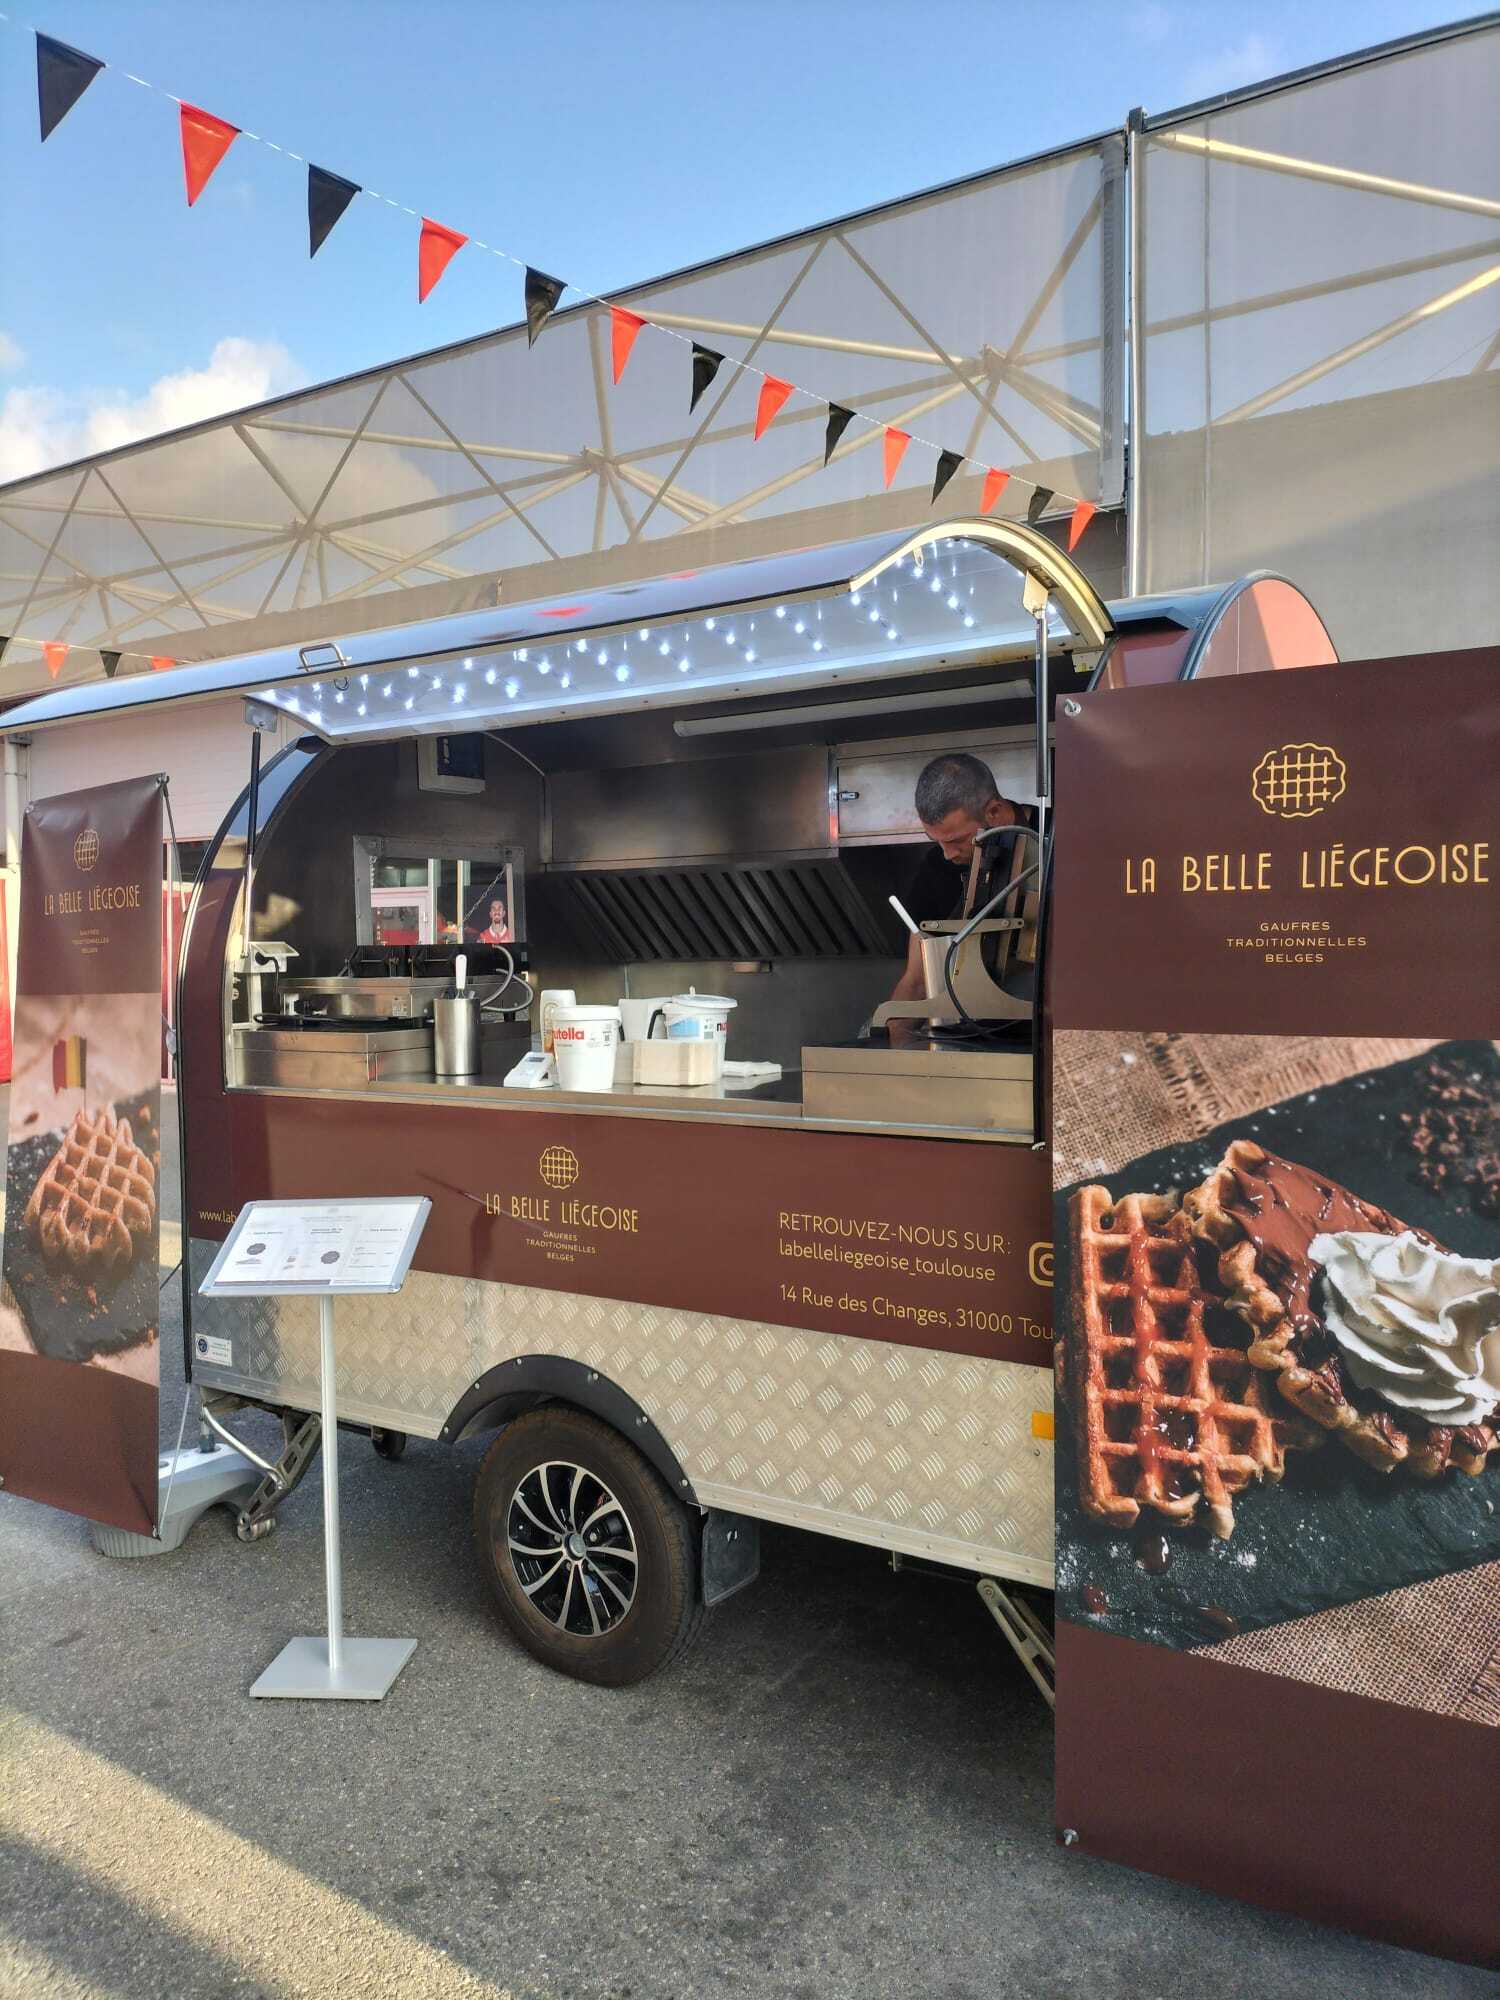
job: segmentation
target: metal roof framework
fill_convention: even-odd
[[[1210,579],[1208,530],[1196,576],[1149,503],[1155,454],[1180,436],[1201,434],[1206,496],[1210,442],[1338,401],[1491,373],[1500,357],[1500,126],[1461,114],[1500,58],[1500,17],[1492,14],[1198,105],[854,217],[634,289],[619,300],[670,332],[643,334],[619,388],[608,381],[608,312],[593,304],[557,314],[533,351],[517,326],[0,488],[0,633],[16,634],[0,665],[0,700],[46,686],[41,641],[67,642],[66,682],[100,675],[99,647],[126,652],[121,674],[145,669],[151,653],[188,661],[429,616],[912,526],[932,517],[933,451],[913,444],[889,493],[871,456],[887,423],[972,459],[943,494],[943,511],[976,511],[984,465],[1015,474],[1000,511],[1023,515],[1036,485],[1111,505],[1124,493],[1126,404],[1139,416],[1127,508],[1131,592]],[[694,338],[802,388],[759,443],[751,437],[759,377],[726,367],[690,417],[688,342]],[[1250,250],[1200,274],[1191,229],[1227,212]],[[823,465],[823,399],[844,403],[864,416]],[[1358,114],[1357,92],[1376,108],[1398,79],[1410,131]],[[1450,131],[1446,185],[1407,170]],[[1280,551],[1234,546],[1225,567],[1239,571]],[[1166,163],[1192,166],[1193,187],[1160,179]],[[1256,118],[1286,140],[1245,143]],[[1131,194],[1129,284],[1125,251],[1127,140]],[[1451,332],[1478,330],[1458,362]],[[1333,92],[1343,92],[1341,121],[1322,116]],[[1146,334],[1133,344],[1126,387],[1127,320]]]
[[[121,671],[143,670],[151,653],[187,661],[250,648],[291,617],[306,631],[391,621],[390,592],[423,592],[410,615],[551,588],[561,563],[626,577],[922,520],[933,480],[933,456],[917,437],[979,459],[945,496],[944,509],[975,499],[986,464],[1017,473],[1011,511],[1023,512],[1036,484],[1111,502],[1123,487],[1121,328],[1104,324],[1123,237],[1123,144],[1114,135],[856,217],[628,293],[622,301],[676,335],[642,338],[621,386],[610,384],[608,310],[593,304],[556,314],[533,351],[517,326],[0,489],[0,631],[70,644],[67,678],[98,676],[100,647],[127,652]],[[759,376],[726,366],[691,417],[687,408],[693,338],[872,419],[851,427],[824,469],[822,401],[794,398],[760,442],[752,440]],[[893,493],[880,492],[877,446],[886,423],[912,430],[915,441]],[[40,645],[13,640],[0,675],[0,695],[42,682]]]

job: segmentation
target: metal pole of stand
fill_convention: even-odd
[[[339,1675],[343,1665],[342,1592],[339,1498],[338,1436],[336,1406],[336,1375],[334,1341],[334,1303],[331,1295],[319,1298],[320,1346],[320,1388],[323,1500],[326,1580],[328,1665],[331,1678]]]

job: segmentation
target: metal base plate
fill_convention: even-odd
[[[327,1637],[300,1637],[292,1639],[248,1691],[254,1697],[379,1701],[384,1698],[415,1650],[416,1639],[343,1638],[341,1667],[336,1674],[330,1669]]]

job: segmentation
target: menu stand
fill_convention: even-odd
[[[244,1208],[199,1290],[206,1297],[316,1296],[319,1306],[321,1447],[328,1635],[293,1637],[251,1687],[251,1697],[381,1701],[417,1647],[415,1638],[346,1637],[344,1633],[339,1499],[334,1306],[336,1297],[399,1292],[432,1205],[425,1197],[317,1202],[253,1202]],[[338,1273],[338,1277],[303,1277],[310,1264]]]

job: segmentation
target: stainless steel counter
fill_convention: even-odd
[[[421,1074],[381,1078],[358,1088],[255,1085],[256,1094],[384,1101],[395,1099],[476,1109],[489,1107],[538,1113],[561,1111],[576,1114],[786,1127],[823,1131],[854,1131],[993,1143],[1030,1144],[1030,1125],[1010,1129],[941,1122],[949,1103],[933,1106],[938,1115],[924,1117],[909,1076],[891,1106],[897,1117],[875,1115],[877,1100],[867,1071],[861,1116],[812,1113],[803,1101],[801,1076],[791,1071],[776,1082],[737,1086],[733,1080],[679,1089],[621,1084],[608,1091],[592,1093],[547,1089],[506,1088],[492,1077],[438,1081],[429,1070]]]

